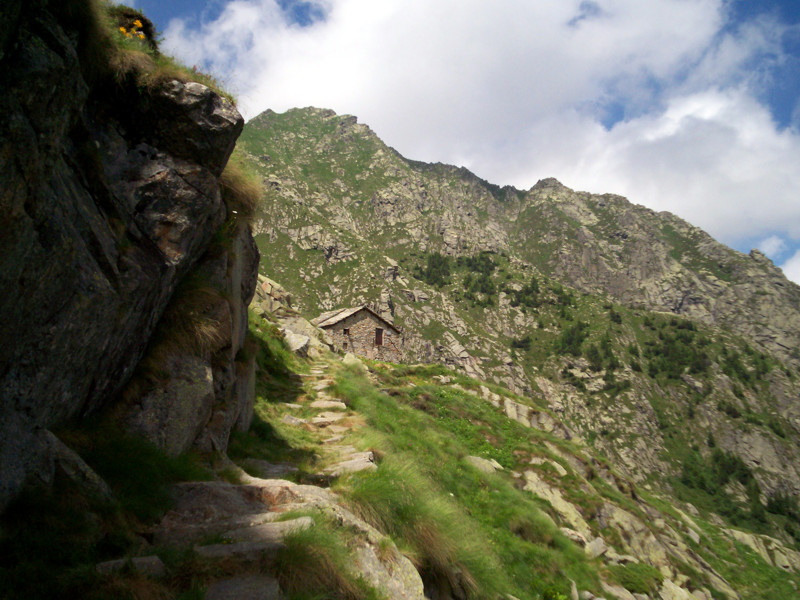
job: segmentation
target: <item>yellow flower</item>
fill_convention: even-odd
[[[138,37],[141,39],[145,39],[145,34],[142,32],[138,32]]]
[[[125,28],[121,26],[120,28],[119,26],[119,30],[124,34],[128,33],[127,32]]]
[[[143,24],[142,24],[141,20],[137,19],[133,21],[133,25],[138,28],[142,28]]]

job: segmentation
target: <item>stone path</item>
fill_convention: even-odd
[[[313,363],[308,375],[304,376],[304,387],[309,392],[315,394],[315,400],[300,406],[307,406],[318,411],[311,419],[300,419],[291,415],[286,415],[282,422],[295,426],[303,426],[322,435],[322,444],[320,451],[323,463],[330,463],[320,473],[316,474],[315,481],[327,481],[345,474],[366,470],[377,470],[374,454],[370,451],[360,451],[344,442],[347,435],[361,427],[358,418],[344,403],[330,396],[326,391],[334,382],[329,372],[330,363],[319,359]]]
[[[179,483],[174,487],[175,505],[152,532],[155,545],[194,548],[195,556],[224,565],[240,565],[229,575],[213,581],[207,589],[206,600],[224,600],[235,598],[258,600],[275,600],[283,598],[276,581],[262,574],[259,566],[268,563],[284,545],[284,538],[291,533],[314,526],[314,520],[307,516],[286,519],[282,516],[290,511],[319,510],[331,513],[362,532],[363,546],[357,550],[365,575],[369,580],[377,577],[392,582],[390,587],[398,587],[391,575],[399,565],[405,573],[403,589],[393,590],[392,596],[422,599],[422,584],[409,561],[396,552],[387,564],[377,549],[383,536],[339,505],[334,494],[316,485],[300,485],[284,479],[299,470],[295,465],[247,458],[242,464],[246,471],[223,457],[224,469],[236,472],[240,480],[238,485],[220,481]],[[363,421],[343,403],[325,392],[333,383],[328,362],[319,358],[302,378],[306,396],[295,404],[284,405],[288,412],[281,419],[284,424],[316,432],[322,440],[318,450],[323,468],[308,480],[327,485],[335,478],[348,473],[377,469],[372,452],[359,450],[345,442],[349,434],[363,426]],[[98,571],[111,574],[128,568],[158,579],[166,574],[165,566],[156,555],[110,561],[97,565]],[[290,413],[301,409],[308,418],[301,418]],[[313,409],[316,413],[309,417],[307,409]]]

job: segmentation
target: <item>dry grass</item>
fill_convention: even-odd
[[[151,72],[155,69],[155,62],[150,55],[143,51],[133,49],[123,50],[116,48],[108,55],[108,66],[109,74],[116,82],[121,82],[130,77],[136,78],[137,80],[145,74]]]
[[[236,99],[230,92],[226,90],[216,77],[185,66],[179,63],[171,57],[164,55],[159,55],[155,60],[155,65],[152,70],[139,72],[137,80],[139,85],[150,91],[156,89],[165,83],[173,80],[177,80],[184,83],[192,81],[205,85],[230,102],[236,105]]]
[[[178,286],[162,317],[158,335],[160,345],[168,347],[169,351],[187,353],[206,358],[216,349],[227,342],[225,338],[226,323],[219,319],[220,305],[228,302],[225,294],[217,287],[211,284],[202,272],[194,272],[185,277]]]
[[[220,177],[220,182],[222,197],[230,213],[235,214],[238,220],[249,223],[253,218],[262,199],[262,190],[258,176],[251,172],[247,167],[239,151],[234,151]]]
[[[78,52],[83,76],[90,85],[102,82],[115,82],[118,86],[132,81],[140,89],[151,91],[171,80],[186,82],[193,81],[205,85],[230,102],[235,104],[235,99],[214,77],[182,65],[173,58],[163,54],[158,50],[157,33],[151,21],[141,11],[118,5],[112,5],[106,0],[64,0],[52,5],[55,16],[65,26],[78,32]],[[133,20],[139,20],[142,24],[141,30],[144,34],[144,39],[126,37],[119,30],[120,26],[130,30]]]

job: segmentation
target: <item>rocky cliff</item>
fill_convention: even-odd
[[[62,446],[47,430],[113,408],[120,423],[175,454],[194,444],[224,449],[231,426],[247,426],[253,363],[242,351],[247,325],[246,307],[254,291],[258,254],[248,227],[223,202],[219,181],[244,122],[233,105],[202,84],[165,77],[144,87],[134,72],[153,68],[143,52],[124,52],[109,39],[94,2],[4,2],[0,22],[0,276],[0,468],[0,508],[28,481],[52,479]],[[138,66],[122,68],[126,58]]]

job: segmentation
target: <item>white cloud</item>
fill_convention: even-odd
[[[570,187],[597,192],[612,191],[658,210],[667,210],[681,216],[727,242],[777,233],[800,240],[800,169],[800,137],[788,131],[777,132],[766,110],[745,93],[737,90],[725,92],[714,91],[669,99],[665,110],[620,123],[608,131],[588,117],[577,113],[559,114],[539,123],[529,132],[527,145],[518,152],[514,161],[492,167],[506,170],[506,179],[518,184],[552,173]]]
[[[785,26],[765,18],[727,29],[724,0],[602,0],[592,3],[569,0],[488,3],[483,0],[315,0],[327,18],[303,28],[289,22],[275,0],[235,0],[228,3],[217,20],[192,29],[175,20],[165,31],[165,47],[190,64],[208,64],[239,95],[240,107],[248,118],[268,108],[280,111],[296,106],[314,105],[356,115],[387,142],[412,159],[460,163],[493,182],[527,188],[543,177],[555,176],[571,187],[597,192],[615,192],[655,209],[673,211],[731,245],[742,239],[775,236],[800,240],[800,132],[796,129],[779,130],[758,98],[772,64],[781,61],[779,41]],[[600,123],[609,105],[623,105],[626,119],[608,130]]]
[[[776,235],[772,235],[760,241],[757,245],[760,250],[766,255],[774,260],[786,251],[787,246],[784,240]]]
[[[797,250],[793,256],[782,265],[780,267],[788,279],[796,283],[800,284],[800,250]]]

